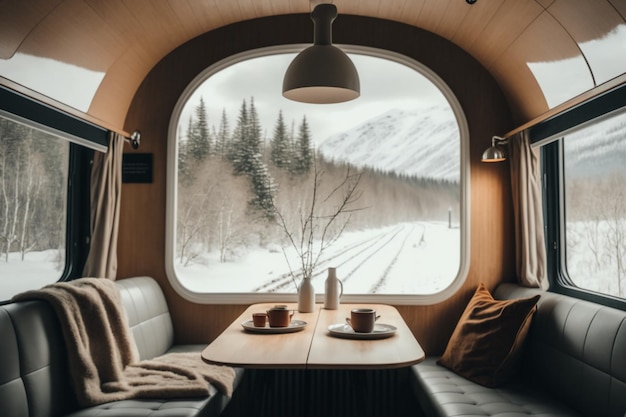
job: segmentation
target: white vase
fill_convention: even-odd
[[[315,303],[315,291],[313,286],[311,282],[311,278],[303,278],[298,289],[298,311],[302,313],[308,313],[314,311]]]
[[[337,278],[336,272],[336,268],[328,268],[328,273],[327,278],[325,282],[325,297],[324,308],[326,309],[335,310],[339,308],[340,298],[343,293],[343,285],[341,281]]]

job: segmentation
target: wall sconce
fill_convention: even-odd
[[[482,162],[500,162],[506,160],[506,156],[504,151],[503,146],[508,144],[508,139],[503,138],[498,136],[493,136],[491,146],[483,152],[482,157]]]
[[[298,54],[290,64],[285,74],[283,82],[283,96],[295,101],[318,104],[326,104],[344,102],[360,97],[360,82],[356,68],[348,56],[340,49],[332,45],[332,23],[337,16],[337,7],[333,4],[318,4],[310,15],[314,25],[314,44]]]

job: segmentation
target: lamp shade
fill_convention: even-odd
[[[483,162],[500,162],[506,160],[506,155],[501,146],[508,144],[508,140],[497,136],[493,136],[492,139],[491,146],[483,152],[481,160]]]
[[[283,97],[296,101],[319,104],[344,102],[360,97],[360,83],[357,70],[350,58],[340,49],[332,45],[332,23],[337,15],[337,8],[332,4],[319,4],[313,11],[311,15],[315,27],[314,44],[298,54],[288,67],[283,80]]]
[[[504,153],[501,149],[496,146],[491,146],[483,152],[482,157],[482,162],[499,162],[503,161],[507,158]]]

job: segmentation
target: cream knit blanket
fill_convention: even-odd
[[[14,296],[13,301],[21,301],[37,299],[47,301],[52,305],[60,320],[65,340],[74,387],[80,406],[90,406],[112,401],[136,398],[202,397],[213,394],[211,385],[227,396],[231,396],[235,374],[233,368],[206,364],[202,360],[199,352],[189,353],[170,353],[153,359],[140,361],[137,349],[117,287],[112,280],[95,278],[82,278],[73,281],[48,285],[39,290],[28,291]]]

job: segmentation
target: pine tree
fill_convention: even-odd
[[[215,150],[215,155],[220,159],[226,159],[228,154],[229,138],[229,124],[225,109],[223,109],[219,127],[218,131],[216,135]]]
[[[256,108],[254,104],[254,99],[252,96],[250,100],[249,115],[249,120],[248,133],[249,137],[248,146],[250,146],[250,152],[256,154],[261,152],[262,135],[261,132],[262,131],[258,115]]]
[[[209,156],[211,149],[211,140],[209,132],[207,110],[203,98],[201,98],[199,104],[195,109],[195,119],[190,119],[190,125],[188,131],[188,155],[197,160],[202,160]]]
[[[278,118],[274,130],[273,138],[270,143],[271,150],[270,153],[270,160],[277,168],[288,168],[291,160],[290,155],[291,150],[289,137],[288,137],[283,117],[282,111],[279,112]]]
[[[249,109],[244,99],[241,107],[239,116],[233,137],[233,149],[231,158],[235,175],[246,175],[250,180],[253,196],[249,201],[250,208],[259,211],[267,218],[273,218],[273,211],[272,198],[275,188],[272,177],[262,159],[261,146],[261,129],[253,98],[251,98]]]
[[[253,192],[253,196],[249,201],[249,206],[262,214],[267,219],[274,219],[275,214],[273,202],[274,195],[276,191],[276,187],[267,167],[262,161],[259,153],[252,159],[252,172],[250,176],[250,181]]]
[[[233,162],[234,170],[236,174],[240,174],[244,172],[245,160],[247,134],[248,118],[249,120],[247,105],[245,99],[244,99],[241,106],[232,138],[232,142],[228,154],[228,159]]]
[[[306,120],[306,116],[304,116],[299,128],[298,136],[295,143],[295,153],[292,167],[292,172],[299,175],[305,174],[310,171],[312,164],[313,152],[311,142],[311,136],[307,121]]]
[[[190,178],[189,160],[188,147],[188,139],[183,139],[182,133],[179,127],[178,140],[178,169],[179,179],[183,182],[187,182]],[[187,132],[187,136],[188,138],[191,131],[192,121],[190,117]]]
[[[244,99],[235,131],[233,159],[235,174],[239,175],[241,174],[252,175],[254,171],[254,158],[260,158],[261,150],[261,130],[257,113],[255,108],[253,98],[248,109]]]

